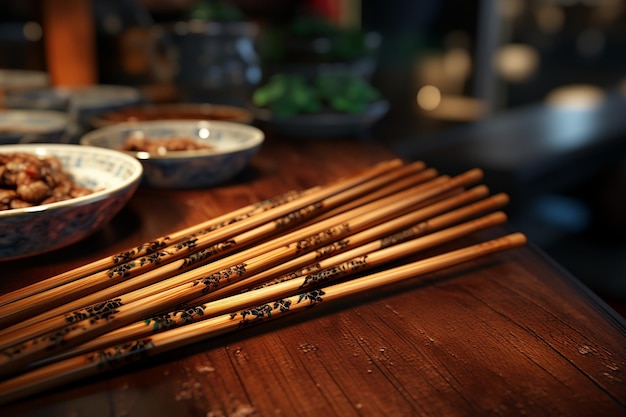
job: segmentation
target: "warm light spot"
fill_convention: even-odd
[[[549,33],[553,33],[557,32],[563,28],[565,21],[565,15],[563,9],[553,4],[544,4],[536,8],[535,15],[536,22],[538,27],[545,32]]]
[[[597,86],[582,84],[559,87],[553,90],[546,96],[545,101],[548,105],[561,108],[578,109],[585,109],[597,106],[604,98],[605,94],[603,90]]]
[[[417,94],[417,103],[421,109],[429,111],[433,110],[438,107],[441,101],[441,94],[440,90],[436,87],[431,85],[426,85],[419,90]]]
[[[450,78],[455,81],[465,81],[471,72],[471,57],[468,51],[462,48],[452,48],[443,55],[443,69]]]
[[[502,47],[495,55],[494,60],[494,64],[501,77],[511,82],[520,82],[529,78],[536,70],[539,64],[539,54],[533,47],[522,44],[510,44]]]
[[[41,25],[37,22],[29,21],[24,24],[23,29],[23,34],[25,38],[29,41],[34,42],[41,40],[43,32]]]
[[[198,132],[198,136],[203,139],[205,139],[209,137],[210,135],[209,129],[205,128],[200,128]]]

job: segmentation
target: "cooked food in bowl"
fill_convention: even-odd
[[[143,173],[142,165],[135,158],[120,151],[70,144],[21,144],[0,146],[0,158],[6,161],[22,163],[25,159],[32,162],[33,158],[50,161],[53,167],[59,161],[60,165],[57,172],[53,174],[46,167],[36,168],[36,164],[27,163],[23,169],[14,169],[18,176],[33,176],[24,183],[27,188],[38,181],[38,176],[56,175],[69,193],[54,201],[40,200],[29,205],[22,202],[7,210],[0,210],[0,261],[27,257],[62,248],[87,237],[108,223],[127,203],[138,187]],[[24,160],[16,159],[17,154],[21,159],[24,155]],[[48,194],[49,190],[41,195]],[[52,181],[48,185],[56,183]]]
[[[16,152],[12,153],[0,153],[0,210],[29,207],[42,204],[47,204],[93,193],[91,189],[78,185],[64,169],[61,162],[57,157],[50,155],[38,155],[25,152]]]
[[[199,141],[187,136],[173,136],[165,138],[154,139],[146,138],[143,134],[131,133],[126,139],[120,150],[135,152],[145,152],[155,154],[164,155],[169,152],[185,151],[203,149],[212,149],[213,147],[208,144]]]
[[[143,141],[159,144],[177,138],[185,138],[190,139],[202,145],[199,149],[190,149],[161,152],[141,151],[125,151],[128,155],[132,155],[142,162],[144,168],[143,185],[155,188],[196,188],[213,186],[230,180],[245,168],[264,142],[264,133],[254,126],[238,123],[222,121],[166,120],[155,120],[142,122],[117,124],[97,129],[85,134],[79,142],[84,145],[95,146],[118,150],[123,148],[130,136],[139,138]]]

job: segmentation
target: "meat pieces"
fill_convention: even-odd
[[[203,149],[212,149],[212,146],[201,142],[191,137],[177,136],[168,137],[156,139],[157,138],[152,139],[139,135],[132,134],[127,137],[121,150],[138,152],[139,151],[147,152],[153,154],[162,155],[174,151],[183,151]]]
[[[73,181],[69,174],[65,172],[59,159],[53,156],[38,156],[33,154],[21,152],[0,153],[0,210],[4,210],[27,207],[60,201],[92,193],[92,190],[80,186]]]

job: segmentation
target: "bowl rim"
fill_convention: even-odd
[[[203,120],[212,121],[226,121],[249,124],[254,120],[253,112],[245,107],[227,104],[210,103],[202,102],[198,103],[190,102],[177,102],[171,103],[168,102],[164,103],[139,103],[107,111],[96,116],[91,121],[92,126],[96,128],[105,127],[122,123],[141,123],[149,121],[170,120],[180,120],[199,121]],[[109,117],[131,111],[136,113],[150,116],[152,112],[163,111],[188,111],[192,112],[197,109],[197,114],[193,118],[189,117],[177,119],[157,118],[138,120],[131,120],[115,121]],[[210,112],[231,111],[236,115],[236,120],[219,120],[210,118]]]
[[[7,123],[0,123],[0,134],[44,133],[49,132],[55,132],[64,131],[70,123],[70,119],[67,113],[58,110],[38,109],[17,109],[9,108],[0,110],[0,118],[4,119]],[[31,125],[29,123],[31,117],[40,118],[44,118],[52,123],[44,128]],[[15,120],[8,120],[11,118],[18,118]],[[5,119],[3,115],[7,116]]]
[[[85,134],[79,139],[79,143],[83,146],[90,146],[113,150],[115,149],[93,144],[93,140],[107,134],[114,133],[130,129],[140,130],[141,127],[152,128],[166,127],[170,128],[178,126],[205,128],[209,129],[223,127],[247,132],[250,136],[243,145],[219,150],[208,149],[177,151],[172,151],[162,155],[156,155],[141,151],[137,152],[131,151],[116,150],[114,151],[124,153],[140,160],[162,160],[193,159],[214,156],[227,155],[247,150],[253,149],[261,145],[265,139],[265,134],[261,129],[254,126],[237,122],[206,120],[169,119],[167,120],[154,120],[131,122],[123,122],[93,130]]]
[[[72,144],[59,144],[55,143],[37,144],[9,144],[0,146],[0,153],[21,152],[27,152],[45,155],[54,155],[54,149],[62,150],[67,149],[82,151],[87,150],[123,159],[135,168],[131,176],[125,179],[120,183],[108,188],[95,191],[88,195],[76,197],[61,201],[22,208],[4,210],[0,210],[0,219],[17,216],[30,213],[35,213],[48,212],[70,206],[77,206],[101,200],[108,195],[116,192],[134,184],[138,186],[143,174],[143,167],[137,159],[118,151],[110,149],[91,146],[87,146]]]

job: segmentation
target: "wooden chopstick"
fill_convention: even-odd
[[[472,204],[447,212],[446,211],[487,195],[489,189],[483,185],[479,185],[460,194],[453,196],[398,217],[348,237],[343,241],[338,243],[341,247],[350,248],[365,244],[373,239],[416,223],[417,225],[393,234],[387,245],[394,244],[402,235],[404,239],[414,238],[421,234],[425,234],[488,211],[508,204],[509,200],[508,195],[501,193]],[[267,269],[247,279],[234,283],[210,293],[197,300],[193,300],[196,304],[216,300],[266,282],[271,279],[280,276],[285,269],[293,271],[324,258],[319,253],[326,254],[339,251],[333,248],[322,247],[319,251],[308,252],[299,257],[275,267]]]
[[[87,277],[51,291],[38,297],[41,303],[49,307],[44,312],[41,306],[34,307],[27,311],[23,310],[12,311],[14,321],[4,318],[6,323],[13,322],[0,332],[0,348],[4,348],[14,341],[10,335],[20,328],[28,328],[32,333],[38,328],[34,325],[46,318],[53,317],[139,289],[143,289],[176,274],[180,274],[192,264],[187,257],[178,261],[163,265],[157,269],[136,277],[131,280],[125,280],[116,284],[109,279],[107,287],[95,292],[66,301],[72,294],[76,294],[73,290],[76,286],[89,287],[91,281],[107,280],[98,274]],[[351,210],[335,218],[320,222],[262,243],[237,253],[237,257],[253,257],[289,243],[302,237],[334,226],[337,221],[350,221],[362,214],[397,198],[392,195],[386,198]],[[220,252],[214,246],[207,249],[208,254],[225,254],[234,251],[234,242],[255,242],[264,237],[269,236],[268,230],[276,229],[274,222],[281,224],[286,221],[279,219],[231,238],[222,245],[225,249]],[[438,186],[447,180],[444,176],[412,188],[417,195],[427,189]],[[232,258],[221,258],[211,264],[213,268],[219,265],[225,268],[233,263]],[[59,292],[63,292],[63,299],[56,298],[46,301],[46,296],[53,297]],[[175,285],[174,281],[168,281],[172,283],[160,287],[158,291],[164,290]],[[36,308],[42,311],[37,315],[33,314]],[[204,257],[209,260],[209,255]],[[55,304],[59,307],[52,308]],[[420,177],[421,173],[415,175]]]
[[[238,209],[207,221],[158,238],[55,276],[5,294],[0,295],[0,307],[18,300],[29,297],[89,275],[99,271],[105,270],[149,254],[198,235],[205,234],[212,231],[273,210],[279,207],[290,206],[276,217],[283,215],[299,207],[308,205],[312,201],[318,200],[354,186],[389,171],[402,166],[403,162],[399,158],[382,162],[352,176],[340,179],[325,186],[315,186],[303,192],[296,192],[292,191],[276,197]],[[419,167],[423,162],[419,161],[414,164]],[[297,203],[306,200],[301,204]],[[2,313],[0,309],[0,318]]]
[[[399,229],[406,228],[415,223],[421,222],[418,226],[404,232],[404,239],[415,237],[417,233],[424,233],[444,227],[507,204],[509,200],[507,195],[502,193],[446,213],[446,211],[486,196],[489,189],[483,185],[479,185],[458,195],[451,196],[433,204],[369,227],[362,231],[331,242],[325,246],[304,253],[296,258],[283,262],[276,266],[262,271],[254,276],[219,289],[191,302],[198,304],[220,298],[265,281],[308,264],[366,243]],[[1,337],[0,349],[5,348],[43,334],[53,328],[60,328],[67,324],[66,316],[90,318],[97,308],[81,308],[67,313],[62,309],[53,310],[4,331]],[[146,295],[143,293],[135,297],[131,294],[125,294],[129,303]]]
[[[282,274],[284,270],[291,270],[333,254],[373,240],[391,232],[418,222],[446,211],[486,196],[489,192],[487,186],[479,185],[460,194],[450,196],[427,206],[414,210],[376,225],[372,225],[364,230],[334,241],[323,247],[304,253],[295,259],[283,262],[278,266],[262,271],[254,277],[258,281],[265,281],[276,275]],[[62,327],[67,323],[66,316],[90,318],[99,309],[93,308],[81,308],[88,298],[84,297],[79,301],[68,304],[31,318],[11,327],[4,329],[0,334],[0,349],[5,348],[33,337],[39,336],[52,328]],[[500,194],[431,219],[428,224],[437,224],[437,227],[443,227],[508,203],[508,196]],[[244,282],[236,282],[207,295],[196,302],[199,303],[221,297],[225,293],[230,294],[239,291],[240,284],[251,285]],[[142,294],[135,297],[127,293],[125,298],[130,302],[147,294],[142,290]],[[106,298],[97,294],[93,294],[96,300]],[[428,231],[427,223],[421,226],[424,232]],[[287,244],[291,238],[284,236],[283,239]],[[56,324],[51,324],[50,320],[57,317]],[[277,246],[283,245],[281,240]],[[270,248],[266,246],[262,251]],[[105,296],[112,297],[111,293]],[[228,266],[228,261],[223,267]],[[167,288],[158,288],[162,290]]]
[[[149,295],[141,293],[146,289],[140,290],[141,296],[137,294],[133,301],[127,302],[123,296],[109,302],[114,308],[109,312],[116,314],[107,315],[105,305],[101,305],[100,316],[72,323],[60,330],[52,329],[50,333],[3,350],[0,359],[0,374],[5,375],[17,371],[26,363],[31,362],[51,353],[60,345],[70,347],[107,332],[181,303],[185,302],[265,269],[298,255],[301,242],[297,241],[287,247],[261,254],[255,258],[229,263],[227,269],[219,270],[212,264],[184,273],[175,278],[183,283],[165,290],[154,291],[158,285],[148,286],[153,292]],[[432,187],[420,194],[412,195],[411,190],[402,193],[404,197],[391,204],[381,200],[379,210],[368,210],[358,219],[366,223],[366,220],[382,216],[388,218],[394,215],[393,211],[406,209],[413,204],[412,198],[418,201],[482,178],[482,170],[474,169],[453,178],[438,187]],[[338,221],[337,230],[346,228]],[[318,246],[325,242],[318,240]]]
[[[306,268],[293,274],[289,274],[289,278],[273,284],[230,296],[221,297],[217,300],[194,304],[158,315],[117,329],[63,352],[58,356],[45,359],[46,364],[73,356],[105,348],[134,339],[147,337],[151,334],[185,325],[231,311],[264,303],[278,298],[290,296],[303,290],[323,285],[396,261],[411,254],[417,253],[468,235],[479,230],[502,224],[508,219],[503,212],[499,211],[419,237],[419,232],[424,231],[421,225],[364,245],[320,261],[314,268]],[[385,242],[393,241],[393,244],[385,246]],[[408,237],[413,232],[413,238]]]
[[[6,403],[32,395],[54,387],[94,375],[131,363],[201,341],[238,330],[244,329],[254,324],[264,323],[324,303],[336,303],[350,296],[373,290],[465,262],[500,251],[520,246],[526,243],[526,237],[520,233],[513,233],[508,235],[393,268],[330,286],[309,291],[244,310],[218,316],[153,335],[149,338],[142,339],[57,362],[0,382],[0,403]]]
[[[369,244],[360,246],[330,258],[320,261],[315,270],[304,269],[307,273],[293,275],[290,279],[271,286],[256,289],[203,304],[192,305],[188,307],[147,319],[118,329],[62,353],[61,358],[72,356],[107,347],[133,339],[146,337],[153,333],[200,320],[204,320],[219,314],[267,302],[277,298],[289,296],[301,291],[305,288],[311,288],[322,284],[327,285],[332,281],[339,279],[393,262],[407,255],[416,253],[467,235],[473,232],[506,222],[506,215],[502,212],[496,212],[467,222],[420,237],[416,233],[409,239],[407,232],[418,232],[409,230],[398,233],[394,236],[390,236]],[[382,247],[385,241],[393,241],[395,244]],[[48,363],[60,359],[57,357],[44,360]],[[423,230],[423,226],[419,225],[413,229]],[[296,279],[304,275],[304,279]]]
[[[77,326],[77,322],[89,319],[91,323],[88,327],[96,329],[112,306],[125,310],[127,305],[155,298],[152,304],[143,305],[152,309],[145,314],[154,314],[164,299],[171,303],[173,295],[168,299],[163,296],[175,291],[181,302],[215,290],[229,283],[297,256],[305,250],[312,250],[328,242],[384,221],[401,213],[417,203],[442,192],[479,179],[482,175],[481,170],[471,170],[452,179],[440,178],[428,183],[399,193],[293,232],[205,266],[162,280],[155,270],[136,278],[132,288],[128,280],[68,304],[74,309],[83,308],[68,314],[56,315],[57,311],[49,311],[17,326],[17,331],[8,330],[9,334],[3,335],[0,364],[15,362],[15,358],[44,352],[46,345],[54,347],[60,334],[73,334],[69,329]],[[127,324],[116,314],[116,320],[122,325]],[[159,270],[171,268],[173,264],[163,265]],[[116,298],[103,299],[103,293]],[[141,286],[132,292],[140,279]],[[97,304],[88,305],[84,301],[91,301]],[[104,326],[99,331],[106,331]],[[166,309],[172,306],[164,305]],[[128,320],[135,320],[129,316]]]
[[[293,201],[302,196],[319,190],[322,186],[317,186],[301,192],[290,191],[280,196],[253,204],[225,214],[194,226],[160,237],[76,268],[11,292],[0,295],[0,307],[13,302],[68,283],[100,271],[109,269],[137,258],[145,256],[198,235],[204,234],[216,229],[264,212],[277,206]]]
[[[397,181],[392,182],[387,185],[346,203],[325,212],[314,218],[304,222],[298,227],[305,227],[315,222],[318,222],[330,218],[346,211],[354,209],[389,196],[396,193],[434,179],[438,176],[438,171],[433,168],[427,168],[417,174],[398,179]],[[449,178],[446,174],[439,178]]]
[[[68,301],[110,286],[121,280],[126,280],[158,267],[163,271],[163,265],[191,254],[198,253],[203,249],[209,249],[200,256],[186,257],[184,264],[186,268],[195,264],[208,262],[213,256],[234,251],[246,244],[251,244],[295,225],[299,221],[314,217],[319,213],[332,208],[412,173],[418,172],[424,169],[424,163],[418,162],[407,166],[381,167],[376,171],[368,172],[368,177],[360,176],[351,180],[349,186],[343,182],[308,195],[266,211],[261,215],[250,217],[222,228],[214,230],[209,234],[195,236],[187,242],[169,246],[158,251],[158,256],[152,255],[117,266],[109,270],[99,271],[87,276],[16,301],[10,304],[0,307],[0,326],[5,326],[58,306]],[[247,239],[243,244],[241,237],[238,242],[232,237],[254,229],[255,235],[245,235]],[[177,267],[172,273],[179,272]]]

